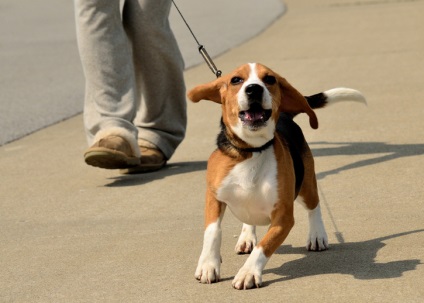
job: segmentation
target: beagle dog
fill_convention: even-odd
[[[219,282],[221,261],[220,251],[221,241],[221,222],[227,205],[238,219],[243,222],[242,231],[235,248],[237,253],[251,253],[245,263],[234,278],[232,284],[235,289],[247,289],[260,286],[262,281],[262,272],[269,258],[284,241],[294,224],[293,208],[295,199],[307,209],[309,220],[309,233],[306,248],[313,251],[322,251],[328,249],[328,240],[321,214],[313,157],[300,128],[293,120],[294,115],[305,112],[309,117],[310,126],[314,129],[318,128],[318,119],[313,110],[335,102],[347,100],[365,102],[363,95],[358,91],[346,88],[337,88],[304,98],[287,80],[263,65],[251,63],[243,65],[232,72],[209,83],[197,86],[188,93],[189,99],[195,103],[203,99],[221,104],[222,109],[221,130],[217,139],[218,148],[213,152],[208,161],[205,218],[205,227],[203,247],[194,276],[202,283]],[[269,225],[269,229],[263,239],[258,243],[255,232],[255,225]]]

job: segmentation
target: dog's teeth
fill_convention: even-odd
[[[260,113],[250,112],[252,113],[246,112],[246,116],[245,116],[247,120],[258,120],[263,119],[263,115],[264,114]]]

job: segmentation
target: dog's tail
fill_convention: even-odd
[[[362,103],[367,104],[366,100],[362,93],[356,90],[348,88],[335,88],[313,95],[309,96],[305,96],[306,99],[310,107],[313,109],[323,108],[323,107],[342,101],[353,101]]]

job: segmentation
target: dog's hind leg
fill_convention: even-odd
[[[306,209],[308,213],[309,225],[309,231],[308,238],[306,242],[306,249],[316,251],[326,250],[328,247],[328,239],[321,213],[321,208],[319,202],[319,197],[315,190],[313,192],[308,190],[307,193],[301,191],[298,196],[296,200],[298,202]]]
[[[319,202],[314,209],[310,209],[305,202],[300,196],[297,200],[301,205],[303,205],[308,212],[309,226],[309,232],[306,244],[306,248],[311,251],[322,251],[328,249],[328,239],[324,224],[322,218],[320,205]]]
[[[322,218],[320,205],[319,202],[319,197],[316,178],[314,170],[314,165],[312,155],[303,157],[305,172],[304,178],[300,192],[296,200],[307,210],[309,222],[309,231],[306,246],[307,250],[318,251],[326,250],[328,247],[328,239]]]
[[[238,239],[236,246],[235,245],[235,250],[237,254],[247,254],[251,253],[253,249],[256,245],[257,243],[256,230],[256,226],[249,225],[247,224],[243,224],[241,233]]]

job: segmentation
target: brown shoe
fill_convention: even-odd
[[[101,139],[88,149],[86,151],[84,154],[85,162],[90,165],[101,168],[110,169],[120,169],[132,167],[140,164],[140,158],[135,156],[133,152],[129,143],[123,138],[119,136],[111,135]]]
[[[121,170],[120,172],[123,174],[131,174],[146,173],[156,171],[162,168],[166,165],[167,160],[163,153],[158,149],[156,148],[140,146],[141,153],[140,164],[136,166]]]

